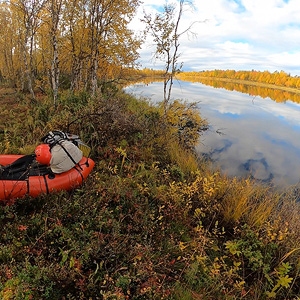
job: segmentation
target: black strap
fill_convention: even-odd
[[[83,170],[81,166],[76,162],[71,155],[65,148],[61,143],[59,140],[58,143],[63,149],[68,156],[72,161],[74,164],[75,165],[77,165],[77,163],[79,167],[82,171]]]
[[[49,190],[48,183],[46,177],[46,175],[43,175],[44,180],[46,189],[46,193],[49,194]]]
[[[29,194],[30,190],[30,188],[29,179],[26,180],[27,188],[27,194]]]
[[[82,183],[84,180],[84,178],[81,172],[79,172],[81,171],[76,168],[78,167],[73,168],[79,173],[82,179]],[[82,169],[79,164],[78,165],[81,169],[82,171]]]
[[[58,141],[63,140],[68,140],[68,135],[61,131],[50,131],[48,134],[41,139],[43,143],[44,143],[54,146]]]

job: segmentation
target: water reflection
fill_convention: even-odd
[[[209,156],[216,166],[230,176],[251,176],[259,180],[273,183],[279,186],[291,185],[299,183],[300,173],[300,104],[285,99],[284,103],[273,101],[269,97],[263,98],[259,96],[254,97],[248,94],[222,89],[217,89],[200,83],[179,81],[174,84],[173,98],[197,102],[202,116],[207,119],[211,129],[204,133],[197,147],[199,155]],[[135,94],[151,98],[153,102],[162,101],[162,82],[157,82],[147,85],[129,86],[126,90]]]
[[[231,82],[220,80],[215,80],[203,78],[191,77],[187,80],[190,82],[199,82],[211,86],[215,88],[223,88],[232,91],[236,91],[248,94],[252,96],[259,96],[262,98],[269,98],[277,102],[285,102],[288,100],[298,103],[300,103],[300,94],[295,93],[272,88],[265,87],[261,86],[249,85]]]

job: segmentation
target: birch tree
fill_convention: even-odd
[[[69,1],[68,5],[64,7],[63,14],[63,25],[67,30],[65,34],[66,39],[65,41],[64,48],[68,50],[70,59],[70,65],[67,65],[71,74],[71,79],[70,88],[72,92],[78,90],[82,87],[84,68],[88,63],[87,63],[89,55],[88,34],[88,16],[86,4],[86,0],[76,0],[74,1]]]
[[[163,102],[165,115],[167,112],[170,100],[172,87],[175,75],[181,71],[183,63],[179,63],[180,54],[179,49],[180,44],[179,41],[182,35],[190,31],[193,24],[183,31],[179,33],[179,24],[184,11],[184,5],[191,5],[191,2],[186,0],[179,0],[179,7],[176,15],[176,5],[167,3],[164,5],[163,12],[155,15],[154,17],[150,14],[144,14],[144,19],[142,20],[146,25],[146,32],[149,32],[153,38],[156,49],[154,58],[163,60],[165,63],[164,71],[165,71],[164,75]]]
[[[138,52],[141,42],[127,26],[134,16],[140,1],[135,0],[11,0],[5,3],[7,11],[0,9],[0,24],[4,25],[0,30],[0,72],[11,78],[19,78],[18,86],[24,91],[26,86],[35,100],[34,88],[38,87],[45,92],[50,89],[53,93],[54,103],[56,105],[59,91],[62,86],[62,78],[66,79],[64,86],[70,86],[72,91],[85,90],[89,91],[95,96],[99,90],[100,85],[106,81],[121,74],[123,68],[134,65],[138,56]],[[10,19],[10,13],[13,20],[9,23],[5,21]]]
[[[2,55],[1,65],[3,66],[1,72],[3,79],[8,79],[13,87],[16,87],[16,68],[14,60],[14,54],[13,49],[15,48],[17,41],[15,38],[16,35],[14,29],[14,25],[11,12],[9,10],[9,6],[5,3],[0,4],[0,52]]]
[[[28,89],[33,99],[35,100],[35,94],[33,88],[34,75],[33,64],[33,51],[34,37],[40,24],[40,13],[46,2],[46,0],[41,1],[37,0],[17,0],[11,3],[15,8],[19,16],[23,26],[23,28],[20,28],[20,37],[22,50],[23,54],[23,58],[25,77],[27,81]],[[29,61],[27,60],[29,55]],[[28,44],[29,46],[29,52],[28,49]]]
[[[99,61],[104,58],[99,56],[107,53],[107,45],[111,45],[122,41],[113,38],[121,37],[115,33],[126,35],[128,31],[126,26],[134,14],[140,2],[136,0],[95,0],[91,2],[90,17],[90,43],[91,47],[90,64],[90,74],[92,95],[95,95],[98,88],[98,73]],[[134,51],[133,47],[130,51]],[[119,53],[120,57],[123,53]]]
[[[51,30],[50,28],[51,36],[51,41],[53,54],[51,66],[51,79],[53,95],[54,106],[56,107],[57,105],[58,91],[59,85],[59,79],[60,71],[59,67],[58,46],[57,36],[58,32],[58,26],[60,18],[61,11],[62,5],[62,0],[51,0],[50,6],[51,22]]]

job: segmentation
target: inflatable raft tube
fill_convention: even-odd
[[[94,166],[94,161],[89,158],[83,157],[77,165],[67,172],[59,174],[54,174],[50,172],[43,172],[43,174],[38,176],[33,176],[29,175],[26,179],[22,180],[9,179],[9,180],[0,180],[0,200],[5,201],[23,197],[27,195],[35,197],[43,193],[48,194],[57,191],[66,190],[70,190],[80,186],[90,173]],[[25,156],[21,155],[0,155],[0,165],[5,166],[14,162],[18,159]]]

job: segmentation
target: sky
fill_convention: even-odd
[[[193,0],[194,8],[186,7],[180,23],[180,32],[184,31],[192,24],[192,34],[181,36],[179,51],[181,55],[178,61],[183,62],[183,71],[196,71],[222,69],[269,71],[273,72],[282,70],[294,76],[300,76],[300,0]],[[152,59],[155,48],[152,38],[148,37],[142,47],[139,62],[142,68],[163,69],[163,61]],[[163,0],[143,0],[143,4],[139,7],[137,16],[132,22],[131,27],[138,32],[144,28],[140,20],[143,15],[143,11],[154,14],[162,11]],[[168,3],[178,3],[178,0],[168,0]]]

